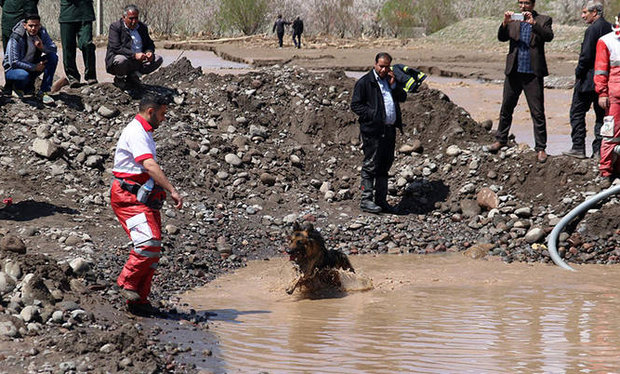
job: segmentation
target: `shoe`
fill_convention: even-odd
[[[152,304],[148,303],[129,303],[127,306],[128,311],[132,314],[143,317],[150,317],[154,316],[165,317],[167,316],[167,312],[151,305]]]
[[[381,208],[381,213],[392,214],[396,214],[398,211],[396,207],[389,204],[390,203],[385,202],[381,203],[379,202],[375,203]]]
[[[126,79],[120,76],[115,76],[113,82],[114,86],[118,87],[119,89],[123,90],[126,88],[127,84]]]
[[[17,98],[22,99],[26,96],[24,91],[22,90],[17,89],[13,89],[12,96]]]
[[[547,160],[548,156],[544,150],[542,150],[537,152],[537,161],[540,163],[545,163]]]
[[[40,92],[42,91],[38,92],[36,96],[46,105],[50,105],[54,103],[56,101],[46,92]]]
[[[377,214],[382,212],[382,208],[370,200],[362,200],[360,204],[360,209],[365,212],[373,213]]]
[[[562,152],[563,155],[572,157],[580,159],[584,159],[586,158],[585,151],[581,150],[576,150],[572,148],[568,151]]]
[[[11,96],[12,92],[12,85],[9,83],[5,83],[4,88],[3,86],[2,94],[6,96]]]
[[[496,153],[503,147],[507,145],[505,143],[501,143],[498,141],[497,141],[486,147],[487,152],[494,153]]]
[[[131,302],[136,302],[140,300],[141,298],[139,294],[136,291],[123,288],[120,290],[120,294],[127,300]],[[134,304],[129,304],[132,305]]]
[[[135,86],[138,87],[141,85],[141,79],[139,73],[135,72],[127,75],[126,79],[126,83],[129,85]]]
[[[98,83],[98,80],[96,79],[90,79],[85,82],[89,85],[93,85]]]
[[[71,79],[69,81],[69,87],[72,88],[78,88],[82,85],[81,84],[79,80]]]
[[[68,85],[69,83],[68,79],[66,77],[62,77],[53,83],[52,87],[50,92],[53,94],[59,92],[63,87]]]

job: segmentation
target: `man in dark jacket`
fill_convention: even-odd
[[[93,0],[60,0],[60,13],[59,18],[61,39],[63,52],[63,63],[66,76],[71,87],[78,87],[81,79],[76,63],[76,47],[80,49],[82,53],[85,68],[84,77],[88,84],[93,84],[97,83],[96,70],[95,45],[92,38],[92,23],[95,19],[95,14],[93,4]]]
[[[604,19],[603,6],[599,1],[589,1],[583,9],[581,17],[590,26],[586,29],[581,47],[581,51],[575,73],[576,78],[570,112],[572,147],[569,151],[563,152],[564,155],[580,158],[585,158],[586,114],[592,105],[595,113],[594,140],[592,144],[593,156],[600,154],[601,138],[600,131],[606,111],[598,105],[598,96],[595,92],[593,80],[594,72],[594,63],[596,55],[596,44],[600,37],[611,32],[611,24]]]
[[[383,52],[376,55],[373,69],[358,80],[355,85],[351,105],[352,111],[359,116],[360,131],[364,156],[361,174],[361,199],[360,208],[364,211],[374,213],[386,212],[393,213],[395,209],[387,203],[388,182],[388,172],[394,160],[396,128],[402,128],[402,120],[399,102],[404,102],[407,96],[406,91],[401,88],[397,88],[395,76],[390,68],[392,57],[387,53]]]
[[[293,22],[291,27],[293,31],[292,36],[295,47],[300,48],[301,48],[301,36],[303,32],[304,27],[303,22],[298,15]]]
[[[0,6],[2,9],[2,15],[1,19],[2,23],[2,36],[3,50],[6,54],[6,49],[8,41],[13,31],[13,29],[17,23],[23,20],[26,14],[38,14],[38,10],[37,7],[39,0],[0,0]]]
[[[140,74],[148,74],[160,67],[163,62],[163,57],[154,54],[155,48],[154,42],[149,35],[147,26],[143,23],[139,21],[139,9],[134,5],[129,5],[124,8],[123,17],[118,21],[110,24],[107,51],[105,60],[106,66],[106,71],[115,76],[114,80],[114,84],[123,89],[130,85],[140,85]]]
[[[551,17],[534,12],[535,0],[519,0],[518,4],[522,13],[518,15],[511,11],[505,11],[503,21],[498,30],[498,40],[504,42],[509,41],[509,52],[507,56],[503,94],[503,100],[500,112],[500,118],[495,142],[486,148],[490,152],[497,152],[507,144],[514,111],[520,95],[524,90],[534,126],[535,146],[538,162],[544,163],[547,159],[546,148],[547,134],[544,107],[543,80],[548,74],[544,48],[545,42],[550,42],[554,37]]]
[[[283,19],[281,14],[279,14],[276,20],[273,25],[272,32],[276,32],[278,38],[279,44],[279,48],[282,48],[283,44],[283,38],[285,31],[285,26],[290,25],[291,23],[284,20]]]

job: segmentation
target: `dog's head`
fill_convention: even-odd
[[[305,223],[302,228],[296,221],[293,226],[293,231],[289,236],[289,244],[286,250],[290,260],[301,266],[310,262],[314,263],[313,259],[320,257],[324,246],[322,238],[318,232],[316,231],[311,223]]]

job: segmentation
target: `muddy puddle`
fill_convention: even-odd
[[[182,301],[202,313],[214,313],[209,322],[209,331],[217,339],[217,350],[212,350],[213,358],[196,363],[204,372],[225,373],[429,373],[570,372],[574,373],[615,372],[620,365],[620,325],[619,302],[620,266],[579,266],[577,272],[568,272],[555,266],[540,264],[507,264],[497,260],[471,260],[460,254],[435,256],[354,256],[352,262],[362,280],[372,279],[373,290],[350,292],[341,297],[326,299],[307,299],[298,294],[290,296],[283,292],[293,274],[289,263],[284,259],[253,262],[247,267],[182,296]],[[199,342],[193,351],[201,350]]]

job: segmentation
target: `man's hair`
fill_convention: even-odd
[[[584,8],[586,8],[588,12],[596,11],[598,15],[602,17],[604,14],[603,15],[604,9],[604,7],[602,3],[598,1],[588,1]]]
[[[150,108],[157,110],[161,107],[169,103],[166,97],[161,95],[151,94],[146,94],[141,100],[139,106],[139,112],[144,113]]]
[[[133,12],[140,13],[139,8],[134,4],[130,4],[126,6],[125,6],[123,10],[123,16],[126,16],[129,12]]]
[[[385,52],[381,52],[377,54],[375,58],[375,63],[378,63],[379,59],[385,58],[389,60],[390,64],[392,60],[392,56],[389,53]]]
[[[25,15],[24,22],[25,23],[30,20],[36,20],[40,21],[41,19],[39,15],[40,14],[33,13],[29,13]]]

